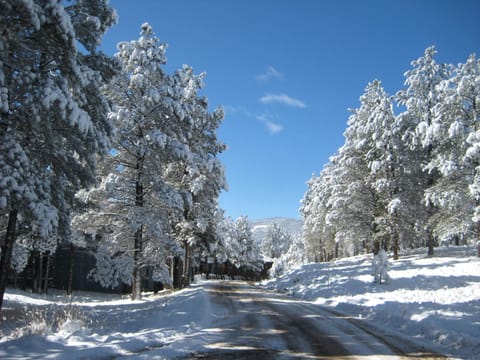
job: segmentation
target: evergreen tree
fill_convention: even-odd
[[[478,195],[475,190],[478,179],[478,169],[479,161],[476,140],[480,110],[480,85],[478,80],[480,76],[480,63],[472,54],[466,62],[455,67],[451,77],[441,82],[439,88],[442,100],[434,109],[435,117],[432,124],[432,135],[434,139],[435,149],[428,165],[428,169],[434,169],[442,175],[438,182],[427,191],[427,200],[439,208],[435,230],[436,236],[441,240],[448,241],[455,240],[457,243],[478,237],[478,222],[475,216],[475,208],[478,208]]]
[[[284,229],[277,223],[274,223],[268,227],[265,237],[262,243],[262,249],[263,255],[273,259],[274,258],[279,258],[288,251],[292,242],[292,236]]]
[[[122,74],[104,90],[114,105],[111,115],[117,126],[117,135],[113,144],[114,149],[103,164],[100,186],[80,195],[86,203],[92,198],[95,205],[92,210],[78,217],[77,222],[80,228],[92,218],[97,231],[101,231],[97,266],[92,276],[104,286],[115,286],[122,282],[132,285],[132,298],[141,297],[142,276],[146,269],[153,269],[153,279],[167,283],[171,281],[167,265],[173,266],[172,256],[183,259],[182,285],[187,285],[191,276],[192,257],[208,254],[217,240],[218,194],[226,186],[223,167],[216,156],[226,148],[217,138],[216,131],[223,118],[223,111],[219,109],[209,113],[207,100],[197,94],[203,86],[204,74],[195,75],[190,67],[185,66],[170,76],[163,71],[166,45],[159,42],[149,24],[142,24],[140,38],[135,41],[120,43],[116,56],[122,66]]]
[[[308,183],[308,188],[302,201],[302,205],[300,209],[303,219],[302,234],[305,244],[305,251],[307,259],[317,262],[324,261],[338,256],[338,242],[336,242],[334,226],[329,222],[328,215],[331,209],[331,196],[335,178],[334,179],[333,173],[335,165],[334,157],[333,156],[321,172],[319,176],[313,176]]]
[[[66,2],[64,7],[62,1],[15,1],[0,1],[0,10],[2,14],[0,48],[0,143],[2,147],[0,154],[0,209],[3,217],[8,216],[6,238],[2,251],[0,289],[0,308],[6,283],[8,267],[19,225],[32,236],[25,236],[22,241],[27,248],[33,248],[27,243],[68,235],[69,213],[75,191],[93,182],[95,166],[95,155],[107,149],[112,126],[107,117],[108,106],[99,89],[100,85],[115,73],[115,69],[105,56],[94,51],[103,34],[116,20],[116,16],[106,0],[76,1]],[[24,223],[18,224],[18,218],[26,219]],[[78,43],[83,46],[82,52],[77,49]],[[47,246],[50,251],[55,247]]]
[[[241,216],[234,221],[234,227],[236,239],[238,246],[239,251],[235,255],[237,258],[237,262],[248,270],[256,271],[260,270],[260,250],[259,246],[254,239],[248,219],[246,216]]]
[[[120,280],[132,286],[132,298],[140,299],[143,273],[147,267],[153,267],[155,278],[167,281],[166,251],[174,247],[170,221],[181,219],[181,210],[184,205],[184,200],[174,187],[165,180],[165,173],[172,162],[190,158],[191,154],[184,140],[189,131],[184,121],[187,105],[182,105],[182,99],[188,96],[188,90],[178,85],[172,78],[165,74],[162,68],[166,61],[165,56],[166,45],[161,43],[154,34],[151,25],[144,23],[138,40],[119,43],[116,57],[122,68],[121,74],[104,89],[113,106],[110,116],[117,127],[113,148],[104,165],[104,185],[100,190],[109,189],[101,198],[99,221],[107,227],[102,235],[97,256],[97,266],[93,277],[103,284],[113,286]],[[111,274],[123,274],[114,278]]]
[[[406,107],[406,111],[398,116],[408,118],[408,122],[415,125],[415,130],[412,134],[411,145],[418,151],[420,163],[425,175],[420,178],[419,189],[426,197],[425,202],[428,212],[428,219],[424,227],[427,234],[428,255],[433,255],[435,241],[434,230],[436,223],[436,215],[437,209],[429,197],[427,191],[436,185],[441,175],[436,167],[429,166],[430,160],[436,156],[435,152],[438,148],[435,134],[438,126],[435,122],[435,108],[441,103],[442,97],[440,89],[441,83],[447,79],[451,71],[449,66],[436,63],[434,58],[436,51],[433,46],[426,49],[423,56],[412,62],[412,69],[405,73],[405,81],[406,89],[399,91],[396,97],[399,104]]]
[[[194,75],[192,69],[185,65],[182,69],[177,71],[173,77],[175,83],[180,87],[185,89],[185,95],[182,99],[182,104],[186,109],[184,113],[184,121],[191,124],[184,140],[192,155],[188,157],[169,165],[166,174],[167,180],[181,193],[184,200],[183,216],[182,221],[175,225],[174,230],[184,250],[183,278],[184,286],[188,285],[191,272],[192,261],[208,255],[216,240],[216,228],[218,205],[218,197],[222,189],[226,189],[226,184],[223,166],[216,156],[225,150],[225,145],[217,140],[216,131],[220,125],[224,115],[222,109],[217,109],[213,112],[209,113],[207,99],[198,95],[198,91],[203,87],[203,80],[206,74]]]
[[[385,206],[379,194],[378,187],[372,177],[372,170],[378,166],[377,162],[378,151],[373,133],[375,133],[375,126],[372,122],[371,115],[375,113],[377,106],[381,105],[377,90],[379,83],[375,82],[368,85],[360,100],[362,105],[357,109],[353,110],[348,122],[348,126],[345,132],[345,144],[339,149],[338,154],[335,158],[335,165],[333,173],[335,180],[330,200],[331,206],[328,215],[328,220],[335,228],[335,235],[338,242],[343,246],[346,253],[355,255],[365,250],[373,249],[374,242],[378,242],[383,235],[381,229]]]
[[[258,271],[261,269],[260,265],[261,261],[260,254],[260,248],[253,238],[251,228],[247,217],[242,216],[234,220],[227,218],[222,225],[224,234],[221,245],[218,249],[217,258],[220,262],[227,262],[238,268],[242,267],[246,270]]]

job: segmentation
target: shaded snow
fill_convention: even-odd
[[[446,354],[467,359],[480,359],[480,258],[476,257],[476,249],[472,247],[453,247],[449,248],[438,248],[434,257],[427,257],[422,250],[405,255],[396,261],[390,260],[390,283],[379,285],[373,283],[371,254],[344,259],[329,263],[310,264],[304,265],[277,279],[264,283],[267,288],[330,307],[352,316],[364,319],[380,326],[431,342],[443,348]]]

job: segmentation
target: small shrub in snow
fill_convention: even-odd
[[[372,274],[374,277],[374,282],[380,284],[389,282],[390,278],[388,274],[389,269],[388,255],[384,249],[380,249],[378,254],[374,255],[372,263]]]

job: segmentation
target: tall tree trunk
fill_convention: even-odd
[[[477,225],[477,252],[477,256],[480,257],[480,223],[478,224]]]
[[[38,285],[37,286],[38,279],[37,260],[37,256],[35,251],[33,251],[31,256],[32,260],[32,293],[37,293]]]
[[[48,286],[50,267],[50,258],[51,258],[50,254],[47,254],[47,259],[46,263],[45,276],[44,281],[43,294],[47,295],[48,291]]]
[[[434,239],[432,234],[428,234],[428,239],[427,243],[428,251],[427,255],[429,256],[433,256],[434,254]]]
[[[18,211],[17,209],[12,209],[9,214],[9,218],[5,238],[5,242],[1,249],[0,266],[0,312],[2,307],[4,295],[7,284],[8,278],[8,274],[12,252],[16,236],[16,227]]]
[[[143,225],[140,225],[136,231],[134,237],[134,265],[133,274],[132,295],[132,299],[137,300],[141,299],[141,290],[142,282],[141,269],[140,262],[142,253],[143,231]],[[140,158],[137,163],[137,169],[138,171],[136,184],[135,189],[136,196],[135,199],[135,205],[138,207],[143,207],[143,185],[142,181],[143,167],[143,160],[144,159]]]
[[[143,230],[143,224],[141,224],[134,234],[134,265],[132,277],[132,299],[137,300],[141,299],[142,278],[140,261],[142,256]],[[135,206],[141,209],[144,205],[144,191],[143,184],[144,162],[144,155],[140,153],[137,154],[136,171],[135,194]],[[142,129],[139,129],[138,138],[143,139],[143,133]]]
[[[175,285],[174,278],[174,268],[175,260],[174,256],[170,256],[170,278],[172,290],[175,289],[175,288],[174,283]]]
[[[43,254],[41,253],[40,252],[38,257],[39,261],[38,268],[37,283],[37,287],[36,292],[40,294],[41,292],[42,294],[43,276]]]
[[[184,244],[185,255],[184,262],[182,280],[182,288],[183,288],[187,287],[190,283],[190,269],[191,265],[190,258],[190,247],[187,241],[185,241]]]
[[[135,232],[134,255],[134,265],[133,274],[132,295],[132,299],[137,300],[141,299],[141,289],[142,281],[140,261],[141,259],[141,252],[143,229],[143,225]]]
[[[73,292],[73,281],[74,271],[75,261],[76,249],[75,245],[71,242],[70,249],[70,260],[68,276],[67,293],[67,295],[71,295]]]
[[[399,235],[397,231],[396,230],[393,236],[394,237],[393,242],[393,250],[394,256],[393,254],[393,259],[396,260],[399,258]]]
[[[183,266],[183,262],[181,258],[177,256],[174,259],[174,279],[173,286],[178,289],[182,287]]]

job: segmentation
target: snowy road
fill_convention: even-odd
[[[207,281],[196,284],[172,294],[157,296],[151,294],[141,301],[132,302],[129,298],[114,296],[110,299],[104,294],[84,294],[75,299],[53,294],[49,299],[20,291],[10,290],[2,314],[4,336],[0,338],[0,358],[13,360],[24,359],[54,359],[58,360],[87,359],[273,359],[339,359],[372,358],[376,359],[403,358],[437,358],[409,338],[367,325],[365,320],[342,315],[312,302],[297,300],[250,285],[244,282]]]
[[[400,338],[368,326],[358,319],[346,317],[311,303],[296,300],[268,292],[242,282],[205,282],[204,286],[210,298],[215,318],[210,329],[203,329],[203,333],[208,333],[210,342],[203,346],[210,351],[194,353],[186,358],[215,359],[219,358],[226,359],[259,358],[263,359],[298,358],[322,359],[327,358],[363,358],[367,357],[378,358],[442,358],[432,354],[408,339]]]

